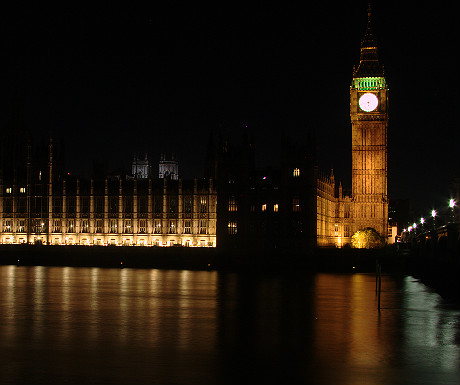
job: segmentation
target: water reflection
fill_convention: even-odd
[[[404,345],[404,357],[407,365],[418,365],[422,364],[427,371],[447,370],[459,370],[460,319],[457,312],[451,311],[443,311],[443,306],[439,299],[438,295],[425,289],[420,285],[415,285],[412,278],[406,277],[404,281],[404,303],[405,311],[403,317],[404,327],[406,331]],[[428,348],[431,355],[425,355],[424,350]]]
[[[213,384],[277,383],[358,384],[457,383],[460,373],[460,312],[444,304],[437,295],[410,277],[383,277],[382,311],[378,313],[374,277],[370,275],[281,274],[221,274],[214,272],[174,271],[122,269],[0,266],[0,340],[3,346],[0,361],[0,383],[130,383]]]
[[[395,281],[388,279],[383,280],[382,304],[385,309],[379,313],[377,309],[377,301],[375,289],[375,280],[374,276],[357,274],[350,276],[317,275],[315,284],[318,294],[315,298],[315,350],[320,363],[326,363],[340,373],[343,383],[356,383],[356,378],[366,377],[366,384],[373,384],[394,383],[392,377],[392,367],[398,359],[394,348],[398,345],[400,332],[398,311],[394,309],[399,307],[396,299],[393,294],[397,289]],[[324,378],[324,383],[332,382],[338,374],[326,371]]]

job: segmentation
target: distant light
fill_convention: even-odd
[[[408,232],[411,232],[413,228],[414,227],[410,226],[408,228]]]
[[[423,218],[420,218],[420,223],[423,225],[425,222],[425,218],[421,217]]]
[[[413,228],[416,229],[417,225],[414,221],[413,226]]]
[[[455,200],[451,198],[449,201],[449,207],[452,208],[456,205],[456,204]]]
[[[266,180],[268,178],[265,176],[261,179]]]
[[[437,213],[437,211],[433,209],[431,212],[431,215],[433,218],[436,217]]]

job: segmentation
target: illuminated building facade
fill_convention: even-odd
[[[163,154],[162,154],[160,159],[159,166],[159,178],[161,179],[166,178],[174,180],[178,180],[179,178],[179,166],[178,162],[175,158],[173,154],[171,158],[172,159],[167,159],[165,155]]]
[[[338,191],[336,191],[336,183],[332,169],[330,175],[317,175],[316,184],[316,198],[317,208],[316,206],[317,220],[317,246],[331,246],[342,247],[350,243],[353,229],[352,202],[350,196],[344,196],[341,183],[339,183]]]
[[[29,145],[26,166],[23,170],[25,174],[15,172],[12,178],[0,178],[0,243],[21,243],[99,245],[124,245],[210,247],[216,247],[216,212],[217,196],[212,180],[182,180],[123,177],[107,178],[100,180],[81,180],[56,172],[53,168],[53,146],[50,140],[48,151],[48,162],[33,162]]]
[[[388,232],[387,160],[388,95],[388,88],[382,67],[379,62],[376,42],[372,33],[371,22],[371,13],[369,8],[367,27],[361,44],[360,63],[354,71],[350,92],[350,115],[352,127],[352,190],[350,196],[344,196],[341,183],[337,190],[333,174],[328,177],[324,176],[317,178],[317,245],[322,246],[335,246],[340,247],[351,243],[351,237],[355,232],[369,227],[374,229],[386,239]]]
[[[137,155],[135,155],[132,164],[132,175],[137,179],[146,179],[150,177],[151,177],[151,167],[150,162],[147,156],[147,154],[145,154],[144,159],[139,158]]]
[[[135,158],[133,164],[133,177],[101,178],[90,180],[77,180],[64,175],[55,160],[52,145],[33,164],[30,144],[20,149],[6,144],[2,155],[14,168],[2,167],[3,173],[0,179],[0,243],[38,243],[56,244],[192,246],[215,247],[218,243],[223,249],[242,248],[298,249],[321,247],[342,247],[350,243],[355,232],[369,227],[373,228],[386,238],[388,230],[387,163],[388,89],[378,57],[375,40],[372,34],[369,10],[367,28],[362,42],[359,66],[354,70],[350,93],[350,114],[352,129],[352,194],[344,194],[341,183],[337,186],[332,170],[328,175],[320,174],[315,163],[315,146],[311,138],[307,144],[283,142],[280,169],[255,169],[253,141],[247,137],[239,147],[221,139],[217,146],[210,140],[206,162],[206,180],[179,180],[178,162],[173,157],[169,160],[162,155],[159,165],[158,179],[151,177],[149,161]]]
[[[361,53],[359,67],[354,71],[352,84],[350,88],[350,114],[352,126],[352,192],[354,227],[354,232],[371,226],[382,235],[386,236],[388,229],[387,163],[387,137],[388,115],[388,89],[384,75],[383,69],[378,60],[377,47],[371,29],[370,11],[369,10],[367,29],[361,45]]]

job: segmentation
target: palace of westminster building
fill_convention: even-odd
[[[387,238],[388,228],[387,162],[388,89],[372,33],[369,11],[367,28],[361,44],[360,61],[354,72],[350,90],[350,113],[352,129],[352,195],[344,196],[341,184],[337,185],[332,172],[321,176],[315,163],[313,143],[303,145],[283,143],[280,169],[273,170],[257,169],[254,165],[254,147],[249,139],[237,146],[223,140],[209,145],[204,179],[184,180],[180,179],[177,160],[161,157],[157,175],[153,176],[151,161],[134,157],[131,174],[81,180],[64,174],[59,155],[51,139],[45,149],[35,149],[24,137],[22,128],[13,122],[2,143],[0,171],[0,244],[41,243],[46,244],[175,246],[236,248],[240,247],[297,248],[324,246],[342,247],[351,243],[351,237],[356,231],[371,227]]]

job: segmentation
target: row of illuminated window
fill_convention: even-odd
[[[273,212],[278,212],[279,208],[279,206],[277,203],[273,205]],[[266,212],[267,210],[267,204],[262,204],[261,206],[261,210],[262,212]],[[252,208],[255,207],[255,206],[250,207]],[[253,209],[252,211],[254,211]]]
[[[300,177],[300,169],[298,168],[294,168],[292,173],[293,177]],[[264,176],[263,175],[262,180],[267,180],[267,178],[268,177]],[[229,183],[233,183],[235,181],[231,180],[233,181],[229,181]]]
[[[237,204],[236,199],[235,197],[230,197],[228,203],[228,211],[231,212],[237,212],[238,208]],[[292,203],[292,211],[295,212],[300,212],[301,210],[301,203],[299,198],[293,198]],[[268,204],[264,203],[262,204],[261,205],[261,211],[266,213],[269,208]],[[280,204],[276,203],[271,206],[271,210],[274,212],[278,212],[279,210],[279,205]],[[250,209],[251,213],[256,211],[256,205],[252,205],[251,204]]]
[[[13,192],[13,188],[11,187],[7,187],[5,190],[6,194],[12,194]],[[24,187],[20,187],[19,189],[19,193],[24,193],[26,192],[26,188]]]
[[[94,197],[94,201],[93,211],[97,213],[104,213],[105,209],[111,213],[119,213],[121,207],[121,211],[125,213],[133,213],[134,209],[134,199],[131,197],[123,197],[120,206],[120,201],[119,197],[108,197],[107,207],[105,207],[105,197]],[[52,197],[52,213],[62,213],[65,206],[65,212],[70,213],[75,213],[77,209],[77,197]],[[183,204],[181,209],[183,213],[193,213],[194,206],[200,213],[206,213],[211,212],[208,197],[200,197],[197,208],[191,196],[188,196],[183,199]],[[37,197],[33,196],[30,202],[30,212],[43,212],[48,210],[48,197]],[[179,213],[179,203],[177,197],[169,197],[166,206],[166,212],[175,213]],[[91,199],[88,197],[79,197],[79,211],[82,213],[89,213],[91,209]],[[139,213],[147,213],[149,210],[147,197],[139,197],[137,201],[137,208]],[[164,207],[163,197],[153,200],[153,212],[158,213],[163,213]],[[17,199],[16,210],[19,212],[25,212],[27,205],[26,197],[22,197]],[[10,213],[13,209],[13,198],[5,198],[3,208],[5,213]],[[7,188],[7,193],[11,194],[11,188]]]
[[[60,220],[53,220],[53,232],[56,233],[62,232],[73,233],[77,232],[75,220],[70,219],[65,222]],[[160,220],[154,222],[153,234],[178,234],[178,225],[176,220],[171,220],[167,222],[168,226],[165,231]],[[34,219],[31,225],[31,231],[36,233],[47,232],[47,221],[40,219]],[[122,225],[123,233],[129,234],[134,232],[133,224],[131,220],[123,220]],[[192,220],[184,220],[182,231],[183,234],[192,234]],[[119,233],[118,220],[110,220],[108,228],[109,233]],[[199,220],[199,234],[207,234],[209,233],[207,220]],[[90,233],[89,220],[81,220],[79,233]],[[139,220],[137,233],[146,234],[148,229],[146,220]],[[103,220],[96,220],[95,223],[94,233],[105,233]],[[13,232],[12,220],[8,219],[4,220],[3,229],[4,232]],[[25,220],[19,220],[16,232],[26,232],[26,227]]]
[[[237,233],[237,221],[229,221],[228,224],[228,234],[232,235],[236,235]]]

